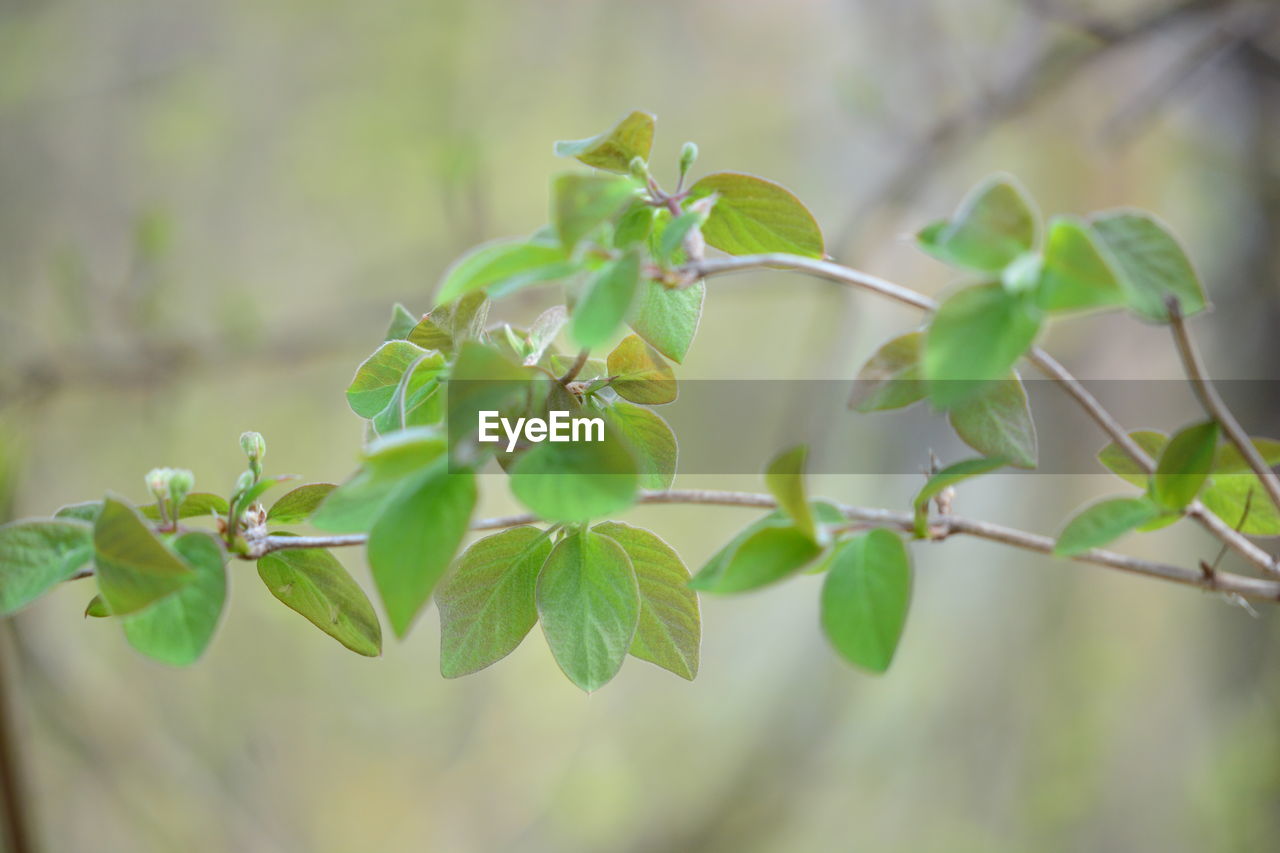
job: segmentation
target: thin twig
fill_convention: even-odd
[[[934,311],[938,304],[929,297],[881,278],[831,262],[782,253],[771,253],[721,258],[686,264],[681,270],[688,282],[725,273],[765,269],[795,270],[843,284],[864,289],[911,307],[926,311]],[[1059,384],[1124,452],[1147,473],[1155,471],[1155,462],[1129,435],[1125,429],[1069,371],[1047,352],[1037,347],[1026,353],[1027,359],[1047,376]],[[1187,506],[1187,515],[1258,568],[1270,572],[1276,572],[1276,561],[1271,555],[1234,529],[1197,500]]]
[[[1220,572],[1208,577],[1200,570],[1132,557],[1103,549],[1095,549],[1070,559],[1208,590],[1238,595],[1244,598],[1273,601],[1280,600],[1280,582]],[[929,529],[929,540],[942,540],[954,535],[970,536],[1044,554],[1052,554],[1055,542],[1053,538],[983,521],[948,515],[932,518]],[[768,494],[692,489],[641,492],[637,502],[641,504],[692,504],[772,510],[777,508],[777,501]],[[913,531],[914,519],[912,513],[881,508],[838,505],[839,511],[852,522],[894,528],[907,534]],[[361,545],[367,540],[363,534],[312,537],[272,536],[264,540],[265,552],[295,548],[322,548]],[[542,522],[538,515],[531,513],[475,520],[470,527],[474,530],[500,529]]]
[[[576,378],[585,366],[590,356],[590,350],[587,348],[582,348],[578,353],[574,361],[569,367],[563,375],[556,380],[561,386],[566,386]]]
[[[1176,299],[1172,298],[1167,302],[1171,331],[1189,381],[1206,413],[1217,423],[1262,483],[1273,505],[1280,509],[1280,480],[1253,444],[1246,432],[1224,402],[1207,376],[1198,352],[1193,343]]]

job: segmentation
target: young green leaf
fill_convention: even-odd
[[[197,661],[210,643],[215,632],[225,603],[226,589],[225,556],[217,539],[208,533],[192,532],[180,536],[173,541],[173,548],[195,575],[191,582],[142,611],[125,617],[122,624],[127,641],[139,652],[155,660],[174,666],[187,666]]]
[[[915,331],[895,338],[886,343],[866,362],[857,375],[849,401],[850,408],[862,413],[906,407],[926,397],[926,385],[921,376],[920,360],[924,339],[923,331]]]
[[[467,530],[476,498],[475,478],[471,472],[452,473],[442,459],[419,483],[405,493],[397,494],[378,516],[369,532],[367,554],[375,583],[396,636],[403,638],[440,578],[451,562]]]
[[[478,430],[478,412],[483,411],[504,411],[514,406],[523,406],[533,386],[534,372],[532,368],[515,364],[494,349],[475,342],[467,342],[461,347],[452,367],[447,386],[447,420],[451,453],[457,458],[471,449]]]
[[[922,363],[924,377],[929,381],[929,396],[940,409],[947,409],[978,393],[986,382],[1005,377],[1014,364],[1032,345],[1041,325],[1042,315],[1026,294],[1009,294],[999,283],[971,287],[957,292],[940,305],[927,330]]]
[[[813,538],[795,527],[786,519],[775,513],[748,526],[715,555],[688,583],[695,590],[721,594],[748,591],[773,583],[798,572],[818,556],[822,549]]]
[[[398,340],[405,340],[420,320],[399,302],[393,306],[391,319],[383,341]]]
[[[606,428],[604,441],[590,442],[538,443],[520,455],[509,470],[511,491],[524,505],[545,519],[570,522],[598,518],[624,509],[634,502],[639,485],[637,462],[619,436]]]
[[[102,501],[87,501],[63,506],[53,513],[53,519],[81,520],[91,524],[95,522],[102,509]]]
[[[93,529],[94,559],[99,590],[110,612],[119,615],[135,612],[178,590],[195,579],[196,573],[162,543],[136,512],[128,504],[108,496]]]
[[[1188,316],[1203,310],[1206,302],[1199,278],[1178,241],[1162,223],[1146,212],[1134,210],[1116,210],[1097,214],[1091,218],[1090,224],[1120,276],[1127,293],[1129,307],[1142,318],[1155,323],[1168,323],[1167,297],[1176,297],[1181,314]]]
[[[1207,507],[1231,526],[1250,536],[1280,536],[1280,511],[1267,499],[1265,488],[1255,474],[1214,474],[1201,493],[1200,498]]]
[[[1148,485],[1149,475],[1115,443],[1110,443],[1097,454],[1098,460],[1108,469],[1131,484],[1145,489]],[[1167,444],[1169,439],[1167,435],[1158,431],[1142,430],[1129,433],[1130,438],[1153,459],[1158,459]]]
[[[1079,512],[1069,521],[1060,534],[1054,547],[1054,553],[1060,556],[1073,557],[1108,544],[1129,532],[1156,519],[1163,512],[1159,506],[1146,497],[1107,499],[1091,505]]]
[[[436,350],[446,353],[454,353],[465,341],[483,338],[490,305],[489,298],[483,290],[472,290],[454,300],[437,305],[430,313],[423,317],[408,335],[407,340],[427,350]],[[491,289],[498,291],[501,287],[495,283]]]
[[[556,177],[553,186],[552,220],[565,251],[572,252],[580,242],[607,221],[618,215],[636,192],[636,185],[630,178],[601,175],[588,175],[572,173]]]
[[[422,348],[407,341],[394,340],[385,343],[358,368],[354,378],[346,393],[350,408],[358,415],[364,418],[373,418],[391,402],[406,370],[427,352]]]
[[[364,656],[375,657],[381,653],[382,639],[380,625],[373,607],[363,591],[330,551],[316,549],[284,549],[264,556],[256,562],[260,578],[274,597],[350,650]]]
[[[68,579],[93,558],[92,526],[82,520],[65,519],[20,521],[0,526],[0,615],[7,615],[15,612],[43,595],[59,583]]]
[[[1008,464],[1008,460],[1000,457],[984,458],[963,460],[946,467],[932,475],[917,495],[913,503],[915,516],[914,531],[916,536],[922,538],[927,535],[927,514],[929,502],[946,489],[954,486],[967,479],[989,473]]]
[[[956,405],[948,413],[949,422],[957,434],[965,443],[985,456],[1006,458],[1015,467],[1036,468],[1038,456],[1036,431],[1028,403],[1026,391],[1016,372],[1012,372],[1008,378],[989,383],[975,396]]]
[[[440,670],[445,678],[455,678],[484,669],[514,651],[537,621],[535,591],[538,575],[553,547],[546,531],[527,526],[512,528],[476,541],[459,556],[452,571],[436,590],[435,597],[440,616],[441,637]]]
[[[472,292],[484,291],[495,298],[509,294],[529,285],[559,280],[571,275],[579,268],[571,262],[560,244],[516,239],[491,242],[474,249],[456,261],[446,272],[441,282],[436,298],[437,305],[451,302]],[[437,317],[430,324],[438,328],[440,323]]]
[[[798,530],[811,538],[816,538],[816,528],[806,491],[804,475],[808,449],[806,445],[800,445],[780,454],[771,461],[765,475],[766,486],[777,501],[780,509],[793,523]]]
[[[1056,217],[1051,223],[1044,253],[1044,261],[1036,296],[1039,304],[1045,311],[1067,311],[1120,306],[1126,303],[1126,293],[1117,274],[1095,239],[1095,233],[1083,221],[1070,217]]]
[[[711,210],[698,207],[689,210],[674,218],[662,229],[656,256],[657,261],[666,266],[671,266],[683,259],[683,249],[686,238],[705,224],[710,214]]]
[[[1214,474],[1228,474],[1248,473],[1252,471],[1251,467],[1234,444],[1226,443],[1218,448],[1212,470]],[[1256,437],[1249,440],[1268,466],[1280,465],[1280,441],[1268,438]]]
[[[646,405],[657,405],[673,402],[677,395],[677,387],[672,368],[664,360],[659,353],[637,335],[628,335],[609,355],[607,361],[608,372],[613,378],[611,385],[620,396],[629,401]]]
[[[981,272],[996,273],[1020,256],[1034,248],[1038,229],[1037,216],[1032,203],[1021,186],[1008,176],[997,175],[983,181],[967,195],[951,219],[933,223],[919,233],[918,240],[924,251],[949,264]]]
[[[330,532],[349,533],[368,531],[386,506],[404,492],[413,490],[423,478],[431,473],[431,466],[445,453],[446,443],[437,431],[415,427],[375,441],[366,449],[363,467],[351,478],[327,495],[309,519],[313,526]]]
[[[641,488],[654,489],[666,489],[670,487],[675,475],[678,451],[676,438],[665,420],[652,410],[619,401],[603,412],[607,423],[626,444],[635,460]]]
[[[717,195],[717,200],[701,231],[708,244],[732,255],[779,252],[822,258],[825,253],[822,233],[812,214],[795,195],[777,183],[742,173],[722,172],[708,175],[696,182],[688,191],[692,200]]]
[[[638,583],[640,610],[637,629],[629,651],[632,656],[648,661],[688,680],[694,680],[698,671],[701,633],[699,606],[696,593],[687,586],[690,574],[677,554],[666,542],[651,532],[618,522],[605,522],[594,526],[592,530],[613,540],[621,546],[631,561]]]
[[[1197,496],[1212,467],[1219,435],[1217,422],[1207,421],[1186,428],[1174,434],[1158,459],[1156,471],[1152,478],[1150,489],[1152,499],[1167,510],[1181,511]]]
[[[619,219],[614,229],[613,242],[615,248],[626,249],[646,242],[650,237],[658,212],[646,199],[638,198],[633,200]]]
[[[535,365],[539,363],[560,332],[568,322],[568,314],[564,305],[556,305],[541,313],[530,326],[526,339],[527,347],[523,363],[528,366]]]
[[[632,305],[640,279],[640,254],[633,250],[601,268],[588,282],[585,290],[574,308],[570,324],[570,334],[580,347],[593,348],[608,342],[623,323]]]
[[[705,297],[705,282],[699,281],[684,288],[670,288],[659,282],[646,279],[640,286],[629,324],[634,331],[660,353],[678,363],[682,362],[691,345],[699,324]]]
[[[111,615],[100,595],[95,595],[89,602],[85,609],[84,614],[85,618],[107,618]]]
[[[834,550],[821,594],[821,623],[825,634],[835,649],[848,661],[876,673],[888,670],[903,631],[911,595],[911,567],[908,553],[900,537],[889,530],[875,529],[839,542]]]
[[[612,539],[584,529],[567,536],[554,547],[539,575],[536,588],[537,609],[545,637],[560,668],[573,683],[585,691],[594,691],[612,679],[619,670],[633,642],[639,619],[641,602],[635,571],[624,549]]]
[[[428,351],[411,364],[404,372],[391,398],[384,409],[372,418],[372,422],[375,430],[382,436],[411,426],[424,426],[439,422],[444,414],[443,396],[440,392],[441,385],[439,380],[445,368],[445,358],[440,352]]]
[[[631,113],[610,130],[596,136],[581,140],[556,142],[554,147],[555,155],[563,157],[573,157],[591,167],[622,174],[629,174],[631,161],[637,157],[644,161],[648,160],[652,146],[656,119],[652,114],[636,111]]]
[[[300,486],[287,493],[274,503],[268,511],[267,518],[268,522],[281,525],[298,524],[304,522],[336,487],[334,484],[317,483]]]

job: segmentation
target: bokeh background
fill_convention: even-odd
[[[242,465],[236,436],[250,428],[267,435],[269,469],[337,481],[353,468],[362,428],[341,397],[353,367],[377,344],[395,300],[422,312],[448,260],[477,241],[530,231],[545,221],[552,140],[592,135],[635,107],[659,114],[655,168],[669,175],[683,140],[700,142],[703,169],[737,168],[782,180],[814,208],[836,258],[934,294],[949,284],[947,270],[916,252],[905,235],[952,208],[966,187],[995,169],[1016,173],[1050,213],[1131,204],[1154,209],[1184,237],[1217,309],[1194,325],[1218,377],[1273,378],[1280,347],[1280,35],[1275,4],[1202,0],[898,0],[765,0],[260,2],[0,0],[0,514],[21,518],[114,490],[142,498],[142,473],[157,464],[192,467],[202,488],[227,489]],[[1280,620],[1193,591],[968,541],[917,546],[914,608],[893,670],[881,679],[852,671],[827,650],[816,623],[819,580],[808,576],[751,596],[704,600],[703,672],[692,685],[635,660],[603,691],[585,697],[560,676],[537,629],[509,660],[460,682],[439,677],[435,612],[373,662],[348,653],[269,597],[249,564],[236,565],[225,625],[202,663],[177,672],[138,657],[109,622],[80,618],[90,591],[71,583],[3,625],[4,690],[20,749],[26,810],[46,851],[779,851],[1270,850],[1280,825]],[[705,378],[849,378],[883,338],[916,322],[909,312],[821,282],[765,273],[712,283],[701,333],[681,375]],[[1168,379],[1179,373],[1166,333],[1118,316],[1057,325],[1046,344],[1082,377]],[[1050,533],[1079,502],[1124,488],[1103,476],[995,477],[962,490],[959,511]],[[695,568],[752,514],[654,507],[627,516],[669,539]],[[919,477],[820,477],[817,491],[848,501],[904,507]],[[1182,524],[1126,549],[1190,565],[1217,552],[1201,531]],[[1245,413],[1250,428],[1275,435],[1279,409],[1262,384]],[[1175,396],[1131,426],[1176,427],[1196,410]],[[1089,422],[1064,416],[1039,424],[1101,447]],[[503,304],[502,318],[527,321],[541,296]],[[497,479],[484,494],[485,513],[511,509]],[[883,452],[925,462],[927,448],[887,444]],[[757,477],[680,480],[760,489]],[[345,562],[367,582],[359,553]]]

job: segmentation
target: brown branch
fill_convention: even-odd
[[[585,366],[590,356],[590,350],[586,348],[582,348],[578,353],[574,361],[568,368],[564,374],[556,380],[561,386],[566,386],[576,378]]]
[[[1208,377],[1199,354],[1192,340],[1176,299],[1171,298],[1168,303],[1171,331],[1189,381],[1198,399],[1205,411],[1220,427],[1260,480],[1273,504],[1280,510],[1280,480],[1253,444],[1247,433],[1223,401]]]
[[[937,303],[925,295],[875,276],[831,262],[782,253],[773,253],[720,258],[688,264],[681,269],[689,283],[700,278],[735,272],[765,269],[795,270],[842,284],[864,289],[911,307],[926,311],[936,310]],[[1037,347],[1028,351],[1026,358],[1047,376],[1059,384],[1124,452],[1147,473],[1155,471],[1155,462],[1130,437],[1127,431],[1069,371],[1047,352]],[[1186,510],[1187,515],[1258,568],[1268,572],[1276,572],[1276,559],[1216,515],[1199,501],[1193,501]]]
[[[1102,549],[1095,549],[1070,559],[1136,574],[1250,599],[1280,601],[1280,582],[1221,572],[1206,575],[1199,567],[1193,569],[1129,556]],[[939,541],[954,535],[965,535],[1043,554],[1053,554],[1054,538],[982,521],[948,515],[931,519],[928,539]],[[637,502],[641,504],[690,504],[774,510],[778,506],[773,496],[765,494],[693,489],[642,491]],[[853,523],[893,528],[907,534],[913,531],[914,519],[912,513],[881,508],[839,505],[838,509]],[[363,534],[310,537],[267,536],[261,553],[294,548],[323,548],[361,545],[367,540]],[[472,531],[508,528],[543,521],[535,513],[476,519],[471,526]]]

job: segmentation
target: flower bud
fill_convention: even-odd
[[[179,508],[185,498],[194,488],[194,474],[188,469],[173,469],[170,474],[169,483],[169,490],[175,510]]]
[[[629,166],[632,176],[641,181],[646,181],[649,176],[649,170],[646,161],[641,157],[637,155],[631,159]]]
[[[682,148],[679,161],[679,172],[682,179],[692,167],[696,161],[699,153],[698,146],[692,142],[686,142]]]
[[[145,480],[146,485],[151,494],[158,500],[166,500],[170,494],[170,487],[173,471],[169,468],[156,468],[147,473]]]
[[[240,444],[243,451],[251,461],[259,461],[265,456],[266,450],[265,440],[260,433],[253,431],[249,431],[242,434],[240,438]]]

